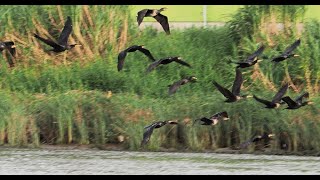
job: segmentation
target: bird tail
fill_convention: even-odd
[[[247,141],[245,142],[241,144],[240,143],[240,148],[243,149],[250,145],[251,143],[252,145],[252,141]]]

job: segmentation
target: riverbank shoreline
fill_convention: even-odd
[[[206,153],[229,154],[241,154],[264,155],[268,155],[291,156],[303,156],[308,157],[306,156],[315,157],[320,157],[320,152],[312,152],[308,151],[300,152],[295,152],[285,151],[273,150],[269,148],[265,148],[264,150],[255,151],[243,150],[237,150],[229,148],[221,148],[214,150],[201,150],[197,151],[185,149],[165,148],[161,148],[161,149],[157,151],[147,150],[131,150],[126,148],[121,144],[114,144],[96,145],[92,144],[86,145],[77,144],[65,145],[53,145],[43,144],[38,147],[26,146],[18,147],[14,146],[2,145],[0,146],[0,150],[3,148],[7,149],[8,148],[29,149],[50,150],[86,150],[109,151],[116,151],[139,152],[159,152],[186,153]]]

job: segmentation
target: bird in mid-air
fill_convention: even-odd
[[[2,52],[4,50],[8,50],[12,57],[14,58],[16,54],[16,52],[15,45],[13,41],[3,41],[5,42],[0,42],[0,52]],[[12,59],[10,58],[8,58],[8,62],[10,67],[14,67],[14,63]]]
[[[266,108],[271,108],[269,109],[276,108],[280,107],[281,103],[281,99],[286,92],[289,86],[289,84],[287,83],[284,85],[283,85],[273,98],[271,101],[266,100],[258,98],[258,97],[254,95],[253,98],[259,102],[267,106],[264,107]]]
[[[287,47],[283,53],[276,57],[271,60],[273,62],[280,62],[292,57],[299,57],[299,55],[298,54],[294,54],[293,51],[294,50],[299,46],[301,41],[300,40],[299,38],[298,40],[297,40],[292,44],[288,47]]]
[[[48,50],[51,51],[52,51],[57,53],[72,49],[73,48],[78,45],[81,46],[78,44],[68,44],[68,38],[72,31],[72,21],[70,17],[71,16],[68,16],[63,29],[59,37],[57,42],[55,42],[52,40],[43,38],[36,34],[34,34],[34,38],[35,37],[46,44],[52,47],[53,49]]]
[[[264,50],[265,47],[263,45],[259,47],[258,50],[257,50],[252,54],[248,57],[247,58],[245,61],[241,62],[233,62],[237,64],[238,64],[237,68],[246,68],[252,66],[260,61],[263,61],[260,59],[258,59],[258,56],[261,55]]]
[[[288,106],[288,107],[284,109],[297,109],[306,105],[313,104],[313,102],[309,101],[304,101],[303,103],[303,98],[309,98],[309,94],[310,93],[306,92],[304,93],[299,96],[294,100],[293,100],[288,96],[282,98],[282,99]]]
[[[137,50],[141,52],[149,58],[152,62],[156,60],[155,59],[152,55],[150,51],[147,49],[146,49],[144,45],[134,45],[132,46],[131,46],[124,50],[119,53],[118,58],[118,66],[117,64],[118,71],[122,70],[124,63],[126,57],[128,52],[133,52],[137,51]]]
[[[244,95],[240,95],[240,91],[243,80],[242,74],[239,68],[235,68],[236,70],[236,76],[232,87],[232,91],[230,91],[219,84],[215,81],[213,81],[214,86],[219,90],[221,94],[227,98],[227,99],[224,101],[229,103],[238,101],[238,100],[250,97],[252,96]]]
[[[176,62],[180,64],[191,68],[191,65],[182,60],[181,57],[177,56],[173,56],[175,57],[167,57],[154,62],[148,66],[147,70],[148,74],[150,72],[160,65],[164,65],[168,64],[172,62]]]
[[[219,120],[223,119],[221,120],[228,120],[229,118],[228,113],[226,111],[222,111],[222,112],[217,113],[212,116],[209,118],[203,117],[199,119],[197,119],[193,122],[195,123],[197,121],[201,121],[202,124],[199,125],[216,125],[219,121]]]
[[[170,34],[170,30],[167,16],[162,15],[161,12],[167,9],[167,8],[163,7],[165,8],[155,9],[144,9],[138,12],[137,15],[138,15],[137,17],[138,27],[141,24],[145,16],[146,17],[152,17],[158,21],[156,22],[159,22],[166,33],[167,34],[169,35]]]
[[[274,138],[274,134],[272,134],[264,133],[263,135],[259,135],[255,136],[249,140],[241,144],[240,143],[240,148],[245,148],[249,145],[253,143],[258,142],[262,140],[271,140],[272,138],[273,136]]]
[[[141,142],[141,146],[143,146],[148,143],[152,134],[154,129],[157,128],[159,128],[167,124],[178,124],[178,122],[174,121],[159,121],[152,123],[152,124],[145,127],[144,128],[145,130],[143,134],[143,140]]]
[[[169,95],[171,95],[175,93],[178,89],[179,88],[183,85],[190,82],[196,82],[197,80],[198,79],[194,76],[190,76],[185,78],[184,78],[168,86],[169,88]]]

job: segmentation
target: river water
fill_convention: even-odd
[[[261,175],[276,174],[320,174],[320,157],[271,155],[233,154],[201,153],[183,153],[161,152],[142,152],[120,151],[88,150],[63,150],[41,149],[26,149],[4,148],[0,148],[0,175],[40,174],[57,175],[87,175],[91,174],[104,175],[112,174],[119,175],[140,174],[144,175],[149,174],[158,174],[162,175],[169,174],[208,174],[212,175],[255,174]]]

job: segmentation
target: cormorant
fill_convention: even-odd
[[[287,82],[284,86],[283,85],[274,97],[273,97],[272,101],[268,101],[268,100],[261,99],[254,95],[253,98],[259,102],[264,104],[267,106],[264,108],[276,108],[280,107],[280,102],[282,97],[286,92],[289,86],[289,85]]]
[[[272,59],[273,62],[280,62],[289,58],[294,57],[298,57],[299,55],[292,53],[293,50],[297,48],[300,44],[300,39],[296,40],[293,44],[286,48],[286,50],[280,55]]]
[[[265,47],[262,45],[261,47],[248,57],[245,61],[241,62],[236,62],[234,63],[238,64],[237,68],[244,68],[252,66],[258,62],[263,61],[259,59],[258,60],[258,56],[263,52]]]
[[[173,83],[173,84],[168,86],[169,88],[169,95],[171,95],[175,93],[180,86],[185,84],[189,82],[196,82],[197,78],[194,76],[191,76],[184,78],[178,81]]]
[[[157,9],[144,9],[138,12],[137,15],[138,15],[137,17],[138,27],[141,24],[145,16],[146,17],[152,17],[156,19],[161,25],[166,33],[169,35],[170,33],[169,25],[167,16],[162,15],[161,12],[168,8],[163,7],[165,8]]]
[[[5,49],[9,51],[12,56],[15,57],[16,52],[15,47],[15,45],[13,41],[7,41],[3,42],[0,42],[0,50],[1,52]]]
[[[240,143],[240,148],[245,148],[249,145],[255,142],[258,142],[262,140],[271,140],[272,138],[273,136],[274,138],[274,134],[263,133],[265,134],[261,135],[255,136],[254,137],[247,141],[241,144]]]
[[[148,143],[148,141],[149,141],[154,129],[157,128],[159,128],[167,124],[178,124],[177,122],[173,121],[159,121],[152,123],[152,124],[145,127],[144,128],[145,130],[143,136],[143,140],[141,142],[141,146],[142,146]]]
[[[139,51],[146,55],[151,61],[155,61],[155,59],[152,55],[148,49],[147,49],[142,45],[135,45],[131,46],[124,50],[119,53],[118,58],[118,67],[117,65],[118,71],[122,70],[124,63],[125,57],[126,57],[128,52],[134,52],[138,50]]]
[[[286,104],[287,102],[288,107],[284,109],[297,109],[301,107],[309,104],[313,104],[313,102],[309,101],[307,101],[303,102],[303,98],[309,98],[309,94],[310,93],[306,92],[304,93],[299,96],[294,100],[293,100],[288,96],[282,98],[282,99]]]
[[[241,70],[237,68],[235,68],[236,70],[236,75],[232,88],[232,92],[218,84],[216,81],[213,81],[214,86],[227,98],[225,101],[225,102],[232,103],[230,102],[235,102],[241,99],[250,97],[252,96],[244,95],[240,95],[240,91],[243,80]]]
[[[6,49],[6,51],[7,49],[13,58],[14,58],[16,54],[16,52],[15,45],[13,41],[3,41],[5,42],[0,42],[0,50],[1,52]],[[10,58],[7,59],[10,67],[14,67],[14,63],[12,59]]]
[[[48,51],[53,51],[58,53],[63,51],[72,49],[74,47],[80,44],[68,44],[68,38],[69,36],[72,31],[72,21],[70,17],[68,16],[63,29],[58,39],[57,43],[49,39],[45,39],[41,37],[36,34],[34,34],[34,38],[35,37],[43,42],[48,45],[54,48]]]
[[[181,57],[177,56],[173,57],[170,57],[164,58],[154,62],[148,66],[147,71],[147,72],[151,72],[153,70],[161,64],[164,65],[168,64],[172,62],[176,62],[185,66],[191,67],[191,65],[190,65],[181,59]]]
[[[229,119],[228,115],[226,111],[222,111],[224,112],[220,112],[215,114],[209,118],[203,117],[199,119],[197,119],[193,122],[199,121],[198,120],[202,121],[202,124],[200,125],[215,125],[219,122],[218,121],[222,119],[223,120],[227,120]]]

